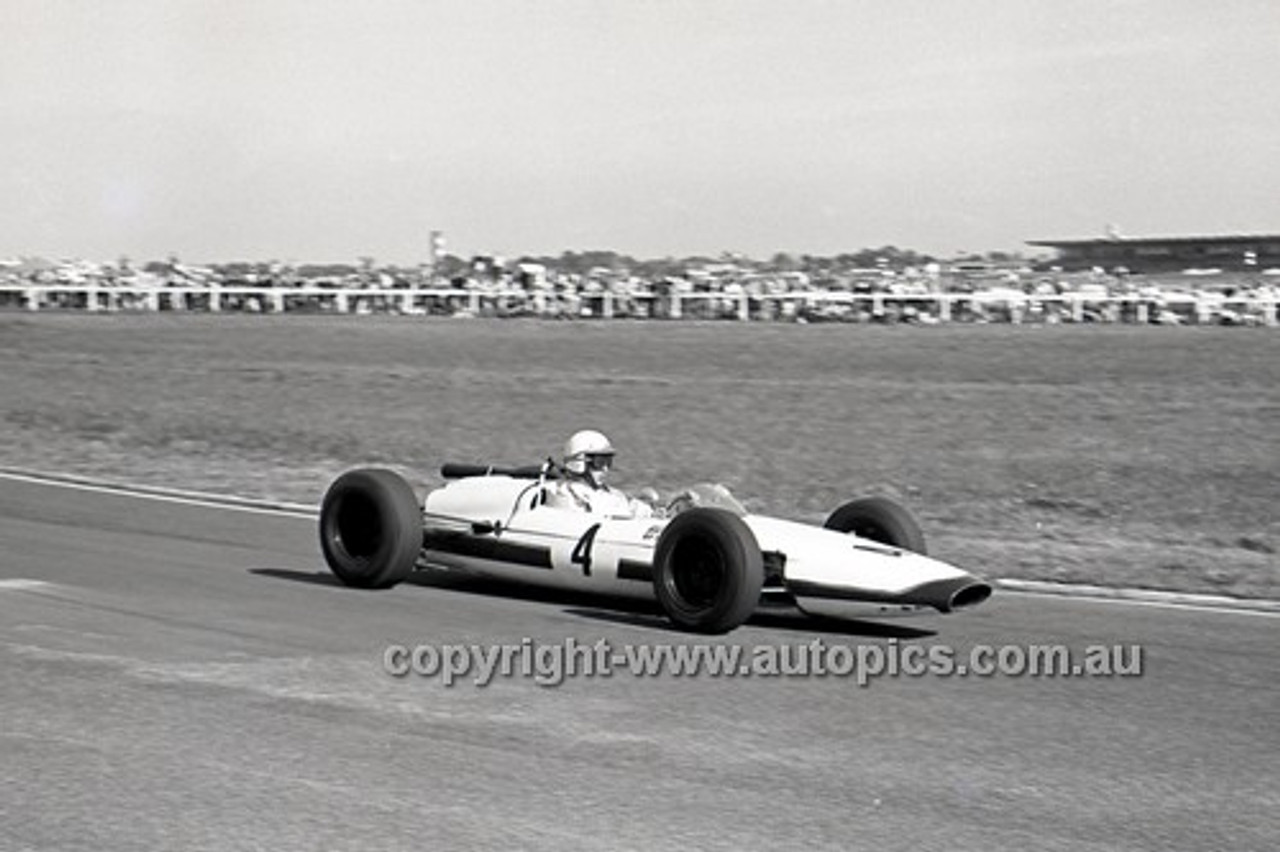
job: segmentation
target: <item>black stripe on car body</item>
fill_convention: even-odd
[[[444,532],[426,531],[423,537],[423,546],[428,549],[456,555],[509,563],[547,570],[552,569],[551,550],[547,547],[510,542],[490,537],[475,537],[462,532],[450,531]]]
[[[628,580],[646,582],[652,582],[652,567],[649,563],[626,559],[619,559],[617,571],[617,578],[621,580]]]

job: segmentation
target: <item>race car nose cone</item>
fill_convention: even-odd
[[[948,602],[948,610],[954,611],[973,607],[987,600],[992,595],[992,588],[988,583],[977,581],[960,587],[952,593]]]
[[[948,613],[958,609],[970,608],[988,599],[992,592],[990,585],[970,575],[924,583],[903,593],[900,598],[905,602],[931,607],[943,613]]]

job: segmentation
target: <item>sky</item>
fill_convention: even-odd
[[[946,257],[965,252],[1028,250],[1024,240],[1100,236],[1109,224],[1132,236],[1280,232],[1280,4],[1273,0],[830,0],[0,0],[0,256],[228,260],[423,262],[436,229],[454,255],[557,255],[564,251],[613,250],[640,258],[738,253],[763,259],[780,252],[826,256],[889,244]]]

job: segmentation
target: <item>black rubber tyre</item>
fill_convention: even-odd
[[[764,578],[762,554],[753,533],[739,517],[730,512],[715,508],[692,508],[681,513],[667,525],[657,543],[653,568],[653,580],[658,601],[671,621],[681,628],[701,633],[716,634],[728,632],[749,618],[758,603]]]
[[[904,506],[886,497],[872,496],[853,500],[837,508],[826,521],[823,527],[845,533],[852,533],[856,536],[923,555],[927,554],[925,537],[913,514]]]
[[[413,569],[422,545],[422,520],[420,507],[412,489],[404,479],[393,471],[378,469],[357,469],[345,473],[332,483],[322,501],[319,527],[321,548],[329,568],[346,585],[362,588],[389,588],[407,577]]]

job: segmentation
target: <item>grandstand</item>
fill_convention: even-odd
[[[1143,274],[1217,270],[1223,272],[1251,272],[1280,267],[1280,235],[1243,234],[1239,235],[1137,237],[1124,237],[1112,230],[1107,236],[1092,239],[1036,240],[1027,241],[1028,245],[1055,249],[1059,253],[1055,264],[1067,271],[1087,270],[1097,268],[1109,271],[1121,270]]]

